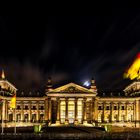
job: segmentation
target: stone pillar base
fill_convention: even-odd
[[[58,126],[60,124],[60,120],[57,120],[56,123]]]
[[[78,120],[76,120],[75,119],[74,124],[78,124]]]
[[[96,126],[96,123],[94,122],[91,123],[93,124],[91,125]]]
[[[140,126],[139,122],[135,122],[135,127],[138,128],[140,127]]]
[[[83,124],[87,124],[87,121],[83,121]]]
[[[51,121],[49,121],[48,125],[51,125]]]
[[[69,124],[69,121],[67,120],[65,120],[65,124]]]

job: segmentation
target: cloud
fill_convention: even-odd
[[[130,48],[130,49],[126,51],[127,50],[120,49],[120,50],[117,54],[116,52],[116,56],[119,56],[117,60],[119,61],[117,62],[124,64],[126,62],[127,64],[129,60],[129,64],[131,60],[132,62],[133,60],[136,55],[140,50],[140,42],[139,42],[137,43]]]
[[[19,61],[15,60],[10,60],[12,61],[0,62],[1,68],[5,70],[5,74],[8,81],[15,85],[16,87],[19,91],[24,90],[22,91],[38,90],[43,82],[44,82],[43,76],[43,72],[39,69],[40,68],[33,65],[29,62],[20,63]]]
[[[46,59],[51,55],[52,51],[52,45],[54,44],[46,42],[45,42],[42,48],[40,55],[40,59],[43,60],[41,59]]]
[[[58,84],[62,82],[67,80],[69,77],[67,73],[58,72],[56,73],[51,75],[53,84]]]

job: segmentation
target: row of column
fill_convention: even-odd
[[[82,109],[83,119],[83,123],[87,123],[87,110],[86,103],[87,105],[87,100],[85,97],[82,101]],[[74,103],[74,108],[75,106],[74,112],[75,110],[74,115],[75,113],[74,119],[74,123],[78,123],[78,117],[77,119],[78,115],[78,110],[77,106],[78,108],[78,104],[77,101],[78,103],[78,98],[75,98]],[[59,124],[60,122],[60,105],[61,101],[60,98],[57,98],[57,118],[56,123]],[[48,109],[49,107],[47,114],[48,112],[48,118],[46,115],[46,119],[47,119],[51,121],[51,115],[52,111],[51,107],[52,109],[51,99],[48,99],[47,104],[48,102]],[[68,101],[69,101],[67,97],[65,100],[65,106],[66,106],[65,110],[66,108],[65,113],[65,122],[66,124],[69,123],[68,120]],[[90,105],[94,107],[93,111],[94,111],[98,112],[96,110],[97,108],[97,102],[91,102],[93,101],[89,102],[92,104]],[[94,114],[90,113],[93,115],[90,115],[94,118],[92,119],[95,120],[95,118],[97,115],[97,113],[92,113]],[[96,105],[94,105],[95,103]],[[92,107],[91,108],[92,110]]]
[[[57,100],[57,119],[56,123],[60,123],[60,102],[61,104],[60,99],[59,97]],[[66,111],[65,117],[65,121],[66,125],[68,122],[68,98],[66,98],[65,102],[66,102],[65,106],[66,104]],[[74,107],[75,105],[75,110],[74,108],[75,114],[74,112],[75,116],[75,123],[79,122],[76,120],[78,120],[77,117],[77,101],[78,101],[76,97],[74,101],[75,103]]]
[[[1,107],[1,115],[2,113],[1,119],[5,120],[3,121],[8,121],[9,120],[8,117],[9,119],[8,112],[8,101],[4,99],[3,101],[3,105]],[[20,105],[21,107],[21,112],[20,110],[21,114],[21,121],[24,121],[24,105],[22,100]],[[36,115],[36,119],[38,122],[39,118],[39,102],[37,102],[37,108],[36,113],[37,111]],[[32,112],[31,111],[31,101],[29,104],[29,114],[28,112],[29,117],[29,121],[31,121]],[[13,115],[13,120],[17,119],[14,117],[16,117],[15,112],[14,110],[12,111]],[[45,107],[45,111],[47,110],[46,109],[48,108]],[[46,112],[45,113],[46,114],[48,114]],[[47,115],[44,115],[46,116],[47,116]]]
[[[135,122],[135,127],[140,127],[140,100],[136,100],[135,103],[135,111],[134,112],[135,116],[135,120],[136,124]]]
[[[138,118],[138,112],[137,114],[138,110],[138,103],[137,101],[135,105],[135,102],[133,106],[134,110],[134,120],[138,120],[135,118]],[[114,105],[113,107],[113,102],[111,102],[110,105],[110,120],[112,123],[113,119],[113,115],[114,117],[113,113],[114,109],[113,110]],[[121,102],[119,102],[118,105],[118,119],[116,120],[121,121]],[[128,104],[126,101],[125,107],[127,107],[123,110],[125,110],[125,119],[126,117],[125,121],[128,121]],[[105,121],[105,117],[106,113],[105,115],[106,105],[107,105],[106,102],[103,102],[103,118],[102,116],[104,122]],[[95,114],[97,110],[94,110]],[[98,108],[98,107],[99,106],[95,107]],[[96,102],[95,104],[97,104]],[[97,118],[96,116],[95,118]]]
[[[93,98],[91,102],[91,119],[93,122],[97,122],[98,120],[98,100],[95,98]],[[47,120],[51,120],[51,115],[52,107],[51,98],[45,100],[45,107],[44,119]],[[139,121],[140,119],[140,114],[139,116],[140,108],[139,110],[140,104],[139,100],[136,100],[133,107],[134,107],[134,121]],[[2,114],[3,120],[8,120],[8,101],[6,100],[4,100],[2,110]],[[85,98],[83,98],[83,121],[86,122],[87,120],[86,116],[87,112],[86,108],[87,99]],[[60,122],[60,98],[58,98],[57,103],[57,122]],[[24,105],[22,100],[21,105],[21,121],[25,120],[24,119]],[[75,120],[77,123],[77,103],[78,99],[76,97],[74,101],[75,103]],[[118,117],[118,121],[121,121],[121,102],[119,102]],[[66,98],[66,115],[66,122],[68,122],[68,98]],[[110,116],[111,120],[109,121],[113,121],[113,101],[110,106],[111,106],[110,112]],[[125,114],[126,118],[126,121],[128,121],[128,103],[126,103],[126,110]],[[39,120],[39,103],[37,103],[37,114],[36,119]],[[31,121],[31,104],[30,102],[29,113],[29,121]],[[103,114],[103,118],[105,118],[105,110],[106,104],[104,101],[103,107],[104,105]],[[15,116],[14,114],[13,116]],[[15,118],[14,119],[15,121]]]
[[[21,121],[24,121],[24,105],[22,100],[20,105],[21,107]],[[36,119],[38,122],[39,118],[39,102],[37,102],[36,107]],[[31,102],[29,102],[29,114],[28,112],[29,117],[29,121],[31,121],[32,117],[31,119],[32,115],[31,106]],[[14,116],[15,116],[15,115],[14,114]],[[15,121],[15,118],[14,119]]]
[[[93,122],[97,122],[98,120],[98,104],[97,99],[93,98],[91,102],[90,101],[91,105],[91,119]],[[87,106],[86,108],[87,99],[85,98],[82,100],[83,102],[82,106],[83,110],[83,123],[87,123]],[[57,101],[57,119],[56,123],[60,123],[60,98],[58,98]],[[65,120],[66,125],[68,122],[68,101],[69,101],[67,97],[65,100],[66,109]],[[48,104],[48,109],[49,107],[48,111],[48,115],[47,119],[50,120],[51,120],[51,110],[52,112],[51,107],[52,107],[51,103],[51,99],[49,99]],[[74,101],[75,103],[75,122],[77,122],[77,101],[78,101],[76,97]],[[112,118],[113,118],[112,111],[113,111],[113,107],[111,113]],[[105,105],[104,103],[104,107],[105,109]],[[104,109],[103,112],[105,113]],[[105,117],[105,114],[104,115]]]
[[[8,104],[7,100],[3,99],[2,112],[1,110],[2,114],[2,119],[5,121],[9,120],[8,119]]]

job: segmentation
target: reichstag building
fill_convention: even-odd
[[[32,125],[36,123],[43,123],[47,122],[49,126],[50,125],[58,125],[65,124],[63,125],[74,124],[76,125],[81,124],[85,125],[90,124],[94,126],[99,126],[107,124],[121,126],[136,127],[140,127],[140,80],[134,81],[123,90],[124,95],[99,96],[98,91],[96,87],[94,79],[91,80],[91,84],[90,88],[86,88],[82,86],[72,83],[67,84],[54,89],[53,88],[51,79],[47,80],[46,90],[44,91],[44,95],[40,96],[36,95],[35,97],[31,96],[18,96],[17,94],[16,101],[16,109],[11,109],[9,105],[12,97],[12,95],[16,94],[17,90],[15,86],[8,81],[3,75],[0,80],[0,98],[1,102],[0,109],[0,118],[1,122],[4,122],[4,126],[7,127],[13,126],[15,121],[17,126],[23,126]]]

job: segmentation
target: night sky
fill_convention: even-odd
[[[97,87],[99,91],[109,91],[122,90],[130,81],[123,78],[123,73],[133,61],[137,53],[140,52],[140,12],[136,10],[122,9],[116,9],[106,13],[96,14],[92,16],[85,15],[83,16],[69,16],[71,15],[63,16],[48,16],[50,15],[42,16],[41,15],[35,16],[0,16],[0,70],[4,69],[5,71],[6,78],[12,83],[21,91],[26,91],[24,92],[33,91],[44,90],[48,76],[51,76],[53,81],[54,87],[72,82],[82,85],[84,81],[89,80],[93,77],[95,79]]]

